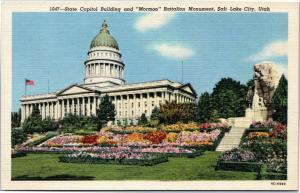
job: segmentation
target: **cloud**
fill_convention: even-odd
[[[259,52],[255,54],[250,56],[248,59],[252,61],[266,60],[273,59],[273,58],[287,56],[288,54],[288,41],[278,40],[267,45]]]
[[[166,58],[177,60],[183,60],[188,58],[194,55],[194,51],[189,48],[185,47],[184,46],[180,44],[176,44],[160,43],[161,44],[156,44],[152,46],[151,45],[151,49],[156,51],[157,52],[162,56]]]
[[[288,69],[287,65],[283,64],[280,64],[276,63],[275,65],[277,69],[280,73],[285,75],[286,79],[288,76]]]
[[[139,31],[141,32],[145,32],[149,30],[159,29],[161,27],[165,25],[172,20],[175,16],[175,14],[174,13],[160,12],[154,12],[138,18],[135,24],[135,28]]]

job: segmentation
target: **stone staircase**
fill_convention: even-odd
[[[240,141],[243,134],[246,128],[247,127],[239,127],[233,126],[230,131],[229,133],[225,133],[225,135],[216,150],[217,151],[224,151],[232,149],[239,146]]]

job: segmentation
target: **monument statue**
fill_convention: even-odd
[[[278,71],[276,65],[270,62],[264,62],[254,65],[254,73],[253,77],[254,83],[254,90],[248,90],[247,97],[249,106],[246,110],[246,118],[257,121],[263,121],[267,120],[272,117],[273,112],[272,105],[272,98],[279,82],[280,76],[281,75]]]

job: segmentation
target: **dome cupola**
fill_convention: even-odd
[[[90,48],[87,54],[87,59],[85,62],[85,77],[84,81],[86,85],[96,86],[101,87],[121,85],[125,83],[124,76],[124,69],[125,65],[122,60],[122,56],[119,49],[117,41],[111,36],[109,31],[107,22],[105,20],[102,24],[100,32],[94,37],[90,45]]]
[[[114,48],[118,50],[119,50],[118,44],[114,37],[111,35],[110,34],[106,20],[105,19],[103,23],[100,31],[93,39],[91,43],[90,48],[98,47],[101,46]]]

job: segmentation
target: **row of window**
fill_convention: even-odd
[[[154,107],[155,105],[155,101],[151,101],[151,106]],[[141,102],[138,102],[137,105],[137,107],[141,107]],[[147,105],[147,101],[144,102],[144,107],[145,107],[149,106]],[[124,108],[127,108],[127,102],[124,103]],[[131,103],[131,108],[134,108],[134,102]],[[120,102],[119,104],[119,108],[122,108],[122,104]],[[162,102],[162,100],[159,100],[159,104],[163,103]]]
[[[90,58],[95,58],[97,56],[103,56],[101,57],[105,56],[108,56],[112,58],[120,58],[120,55],[116,54],[117,53],[105,52],[94,52],[89,54]]]

